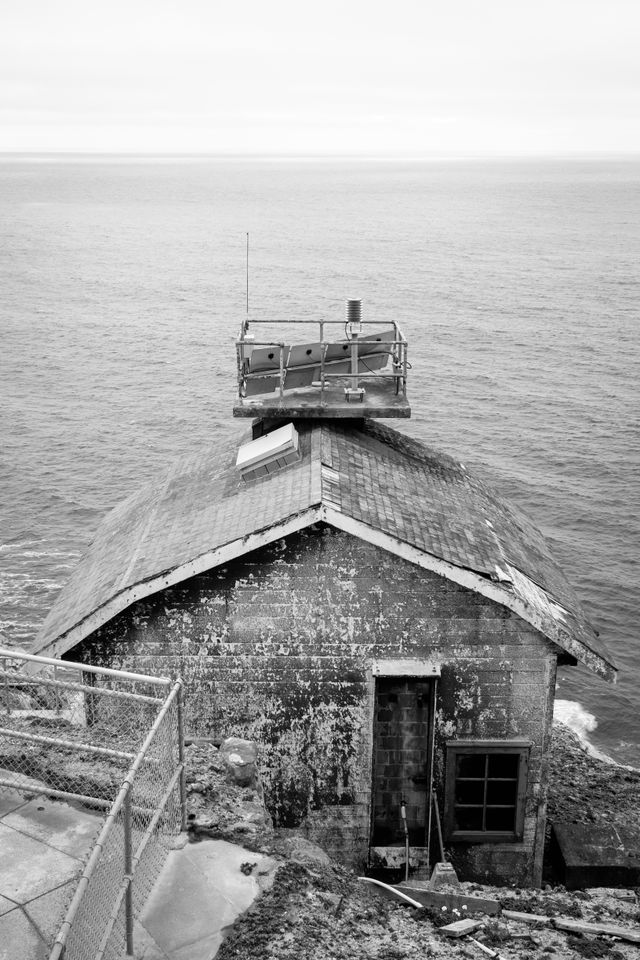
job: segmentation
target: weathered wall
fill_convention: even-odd
[[[263,744],[261,768],[271,811],[281,826],[300,826],[337,856],[357,862],[365,858],[369,839],[373,710],[372,660],[398,657],[427,659],[443,664],[437,706],[434,774],[441,797],[443,779],[443,742],[452,738],[529,738],[532,742],[523,844],[456,846],[455,861],[461,873],[481,880],[490,876],[524,884],[539,881],[546,781],[544,758],[555,676],[555,651],[530,625],[499,605],[346,534],[319,525],[133,605],[67,655],[142,672],[182,676],[188,690],[188,728],[199,735],[244,735]]]

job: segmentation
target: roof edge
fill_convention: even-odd
[[[423,568],[435,573],[506,607],[543,634],[549,640],[569,653],[595,673],[609,682],[615,683],[617,671],[614,665],[589,648],[582,642],[560,627],[551,616],[545,617],[499,582],[492,581],[469,569],[457,566],[423,551],[347,515],[333,507],[321,506],[321,519],[333,526],[368,542]]]
[[[531,603],[504,584],[489,579],[467,568],[459,567],[353,518],[334,507],[321,503],[312,506],[284,520],[205,553],[156,576],[126,588],[72,627],[52,640],[38,638],[31,652],[55,657],[59,657],[134,603],[194,576],[205,572],[321,521],[372,544],[415,565],[444,577],[509,609],[555,644],[605,680],[615,683],[617,671],[615,666],[558,623],[551,611],[547,617]],[[520,573],[520,578],[540,592],[530,580]]]
[[[320,505],[315,505],[295,515],[262,530],[245,536],[199,556],[159,575],[126,588],[72,627],[52,640],[37,638],[31,653],[58,658],[134,603],[192,577],[219,566],[307,527],[320,520]]]

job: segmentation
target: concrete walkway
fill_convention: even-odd
[[[224,929],[232,924],[252,903],[264,882],[273,875],[275,864],[269,859],[222,840],[204,840],[171,852],[134,931],[136,960],[212,960],[222,942]],[[250,875],[243,873],[241,868],[244,864],[255,865]]]
[[[62,802],[43,798],[27,799],[17,791],[0,788],[0,960],[46,960],[94,841],[103,824],[102,816]],[[135,960],[212,960],[223,938],[223,930],[251,905],[261,886],[267,884],[276,866],[271,860],[221,840],[206,840],[191,845],[183,835],[171,852],[134,931]],[[255,865],[249,874],[240,870],[244,864]]]
[[[73,893],[85,860],[102,825],[102,817],[66,804],[39,797],[28,799],[16,791],[0,787],[0,960],[46,960]]]

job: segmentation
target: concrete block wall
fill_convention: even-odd
[[[506,845],[502,859],[495,845],[456,845],[457,867],[471,878],[536,883],[540,877],[546,789],[545,755],[553,700],[556,654],[550,643],[514,614],[492,601],[347,534],[320,524],[134,604],[68,653],[69,657],[149,673],[182,676],[186,684],[188,729],[200,735],[244,735],[262,744],[261,768],[269,807],[280,826],[300,828],[338,857],[360,865],[366,858],[370,833],[374,686],[371,670],[374,659],[421,658],[442,664],[437,706],[434,775],[442,804],[445,741],[454,738],[527,738],[532,740],[524,842]]]

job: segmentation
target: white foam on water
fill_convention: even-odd
[[[584,708],[579,702],[560,699],[555,699],[553,722],[565,725],[576,734],[587,753],[592,757],[619,767],[626,767],[598,748],[591,742],[588,735],[596,730],[598,726],[598,722],[595,716]]]

